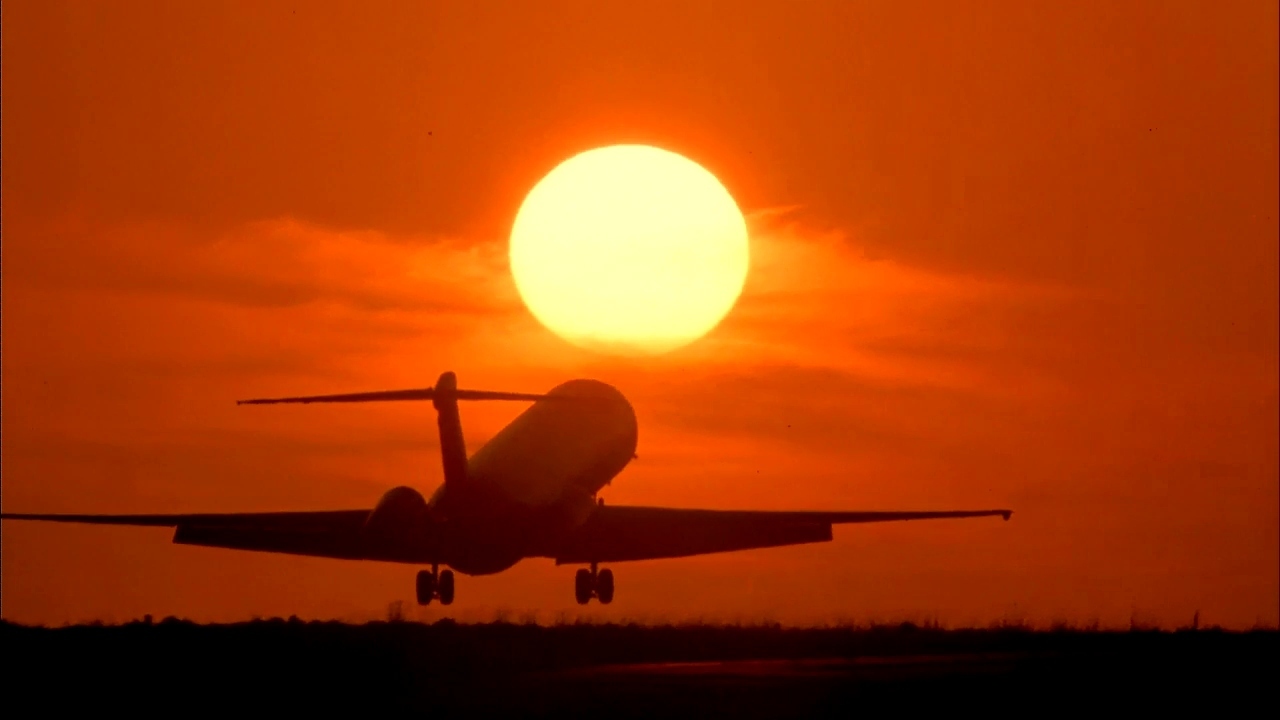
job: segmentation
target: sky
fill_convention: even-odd
[[[1014,518],[837,527],[833,543],[615,566],[616,602],[579,608],[572,600],[572,568],[530,559],[495,577],[460,577],[453,607],[412,605],[414,567],[172,546],[168,529],[3,523],[3,618],[47,624],[169,615],[220,622],[272,616],[369,620],[400,600],[411,617],[819,623],[930,620],[953,626],[1004,622],[1141,625],[1275,626],[1280,619],[1278,6],[1273,2],[641,2],[85,2],[14,0],[3,4],[2,480],[6,512],[225,512],[370,508],[386,489],[406,483],[428,494],[443,478],[430,406],[236,408],[235,398],[425,386],[452,369],[465,387],[537,392],[574,377],[598,377],[625,392],[640,419],[638,457],[602,494],[608,503],[779,510],[1013,508]],[[740,302],[708,336],[660,358],[611,358],[572,346],[544,329],[522,305],[507,264],[507,235],[525,193],[563,159],[594,146],[649,142],[693,159],[718,176],[748,217],[752,262]],[[469,448],[477,448],[523,408],[477,404],[462,408]]]

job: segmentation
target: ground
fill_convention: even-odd
[[[0,644],[8,658],[4,693],[8,702],[55,710],[113,709],[145,714],[257,709],[399,711],[413,715],[454,714],[607,718],[669,716],[797,717],[842,716],[865,709],[960,708],[1017,714],[1100,708],[1243,710],[1277,705],[1273,689],[1280,665],[1280,634],[1272,630],[1232,633],[1217,630],[1104,632],[1071,630],[1037,632],[1021,628],[946,630],[907,625],[869,628],[792,629],[777,627],[480,624],[380,622],[361,625],[275,620],[229,625],[201,625],[170,619],[155,623],[41,629],[0,623]]]

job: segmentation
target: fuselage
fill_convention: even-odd
[[[468,459],[466,482],[442,484],[427,502],[426,511],[433,524],[445,523],[450,527],[438,549],[439,561],[467,574],[490,574],[507,569],[523,558],[547,554],[559,539],[585,521],[596,508],[595,494],[617,476],[635,456],[639,428],[631,405],[618,390],[601,381],[577,379],[559,385],[517,417]]]

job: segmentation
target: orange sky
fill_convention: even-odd
[[[442,478],[430,407],[235,408],[236,397],[423,386],[453,368],[465,386],[534,391],[583,375],[617,384],[641,417],[639,458],[603,495],[608,502],[761,509],[1015,508],[1014,519],[838,528],[832,544],[616,566],[620,599],[593,618],[815,621],[934,618],[953,625],[997,620],[1184,623],[1277,624],[1279,600],[1277,5],[1273,2],[741,3],[150,3],[15,1],[3,3],[3,492],[6,511],[147,512],[303,510],[367,506],[396,483],[430,490]],[[594,145],[649,141],[689,156],[717,174],[751,216],[753,264],[742,301],[709,337],[661,359],[610,360],[576,349],[545,331],[520,304],[506,264],[505,237],[524,193],[560,160]],[[171,546],[168,530],[3,524],[3,617],[21,622],[128,619],[147,613],[224,621],[271,614],[366,619],[411,596],[413,568]],[[529,560],[500,576],[460,579],[454,617],[576,617],[570,570]],[[479,405],[462,410],[473,449],[522,409]]]

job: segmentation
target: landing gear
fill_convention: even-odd
[[[435,596],[435,589],[436,577],[434,573],[424,570],[417,572],[416,581],[416,594],[418,605],[428,605]]]
[[[608,604],[612,602],[614,591],[614,580],[612,571],[609,569],[605,569],[598,572],[596,584],[596,593],[597,597],[602,604]]]
[[[612,570],[606,569],[597,571],[597,565],[593,562],[590,569],[579,569],[575,575],[575,598],[578,604],[584,605],[588,603],[592,597],[596,597],[602,604],[608,604],[612,602],[614,594],[614,580]]]
[[[453,602],[455,593],[455,584],[454,573],[450,570],[438,571],[434,564],[431,571],[423,570],[418,572],[416,579],[416,592],[418,605],[427,605],[434,599],[438,599],[444,605],[449,605]]]
[[[451,605],[454,599],[455,591],[454,573],[447,569],[440,572],[437,587],[437,593],[442,605]]]
[[[579,605],[583,605],[587,604],[593,595],[593,589],[594,579],[590,571],[586,569],[580,569],[576,572],[575,579],[575,598]]]

